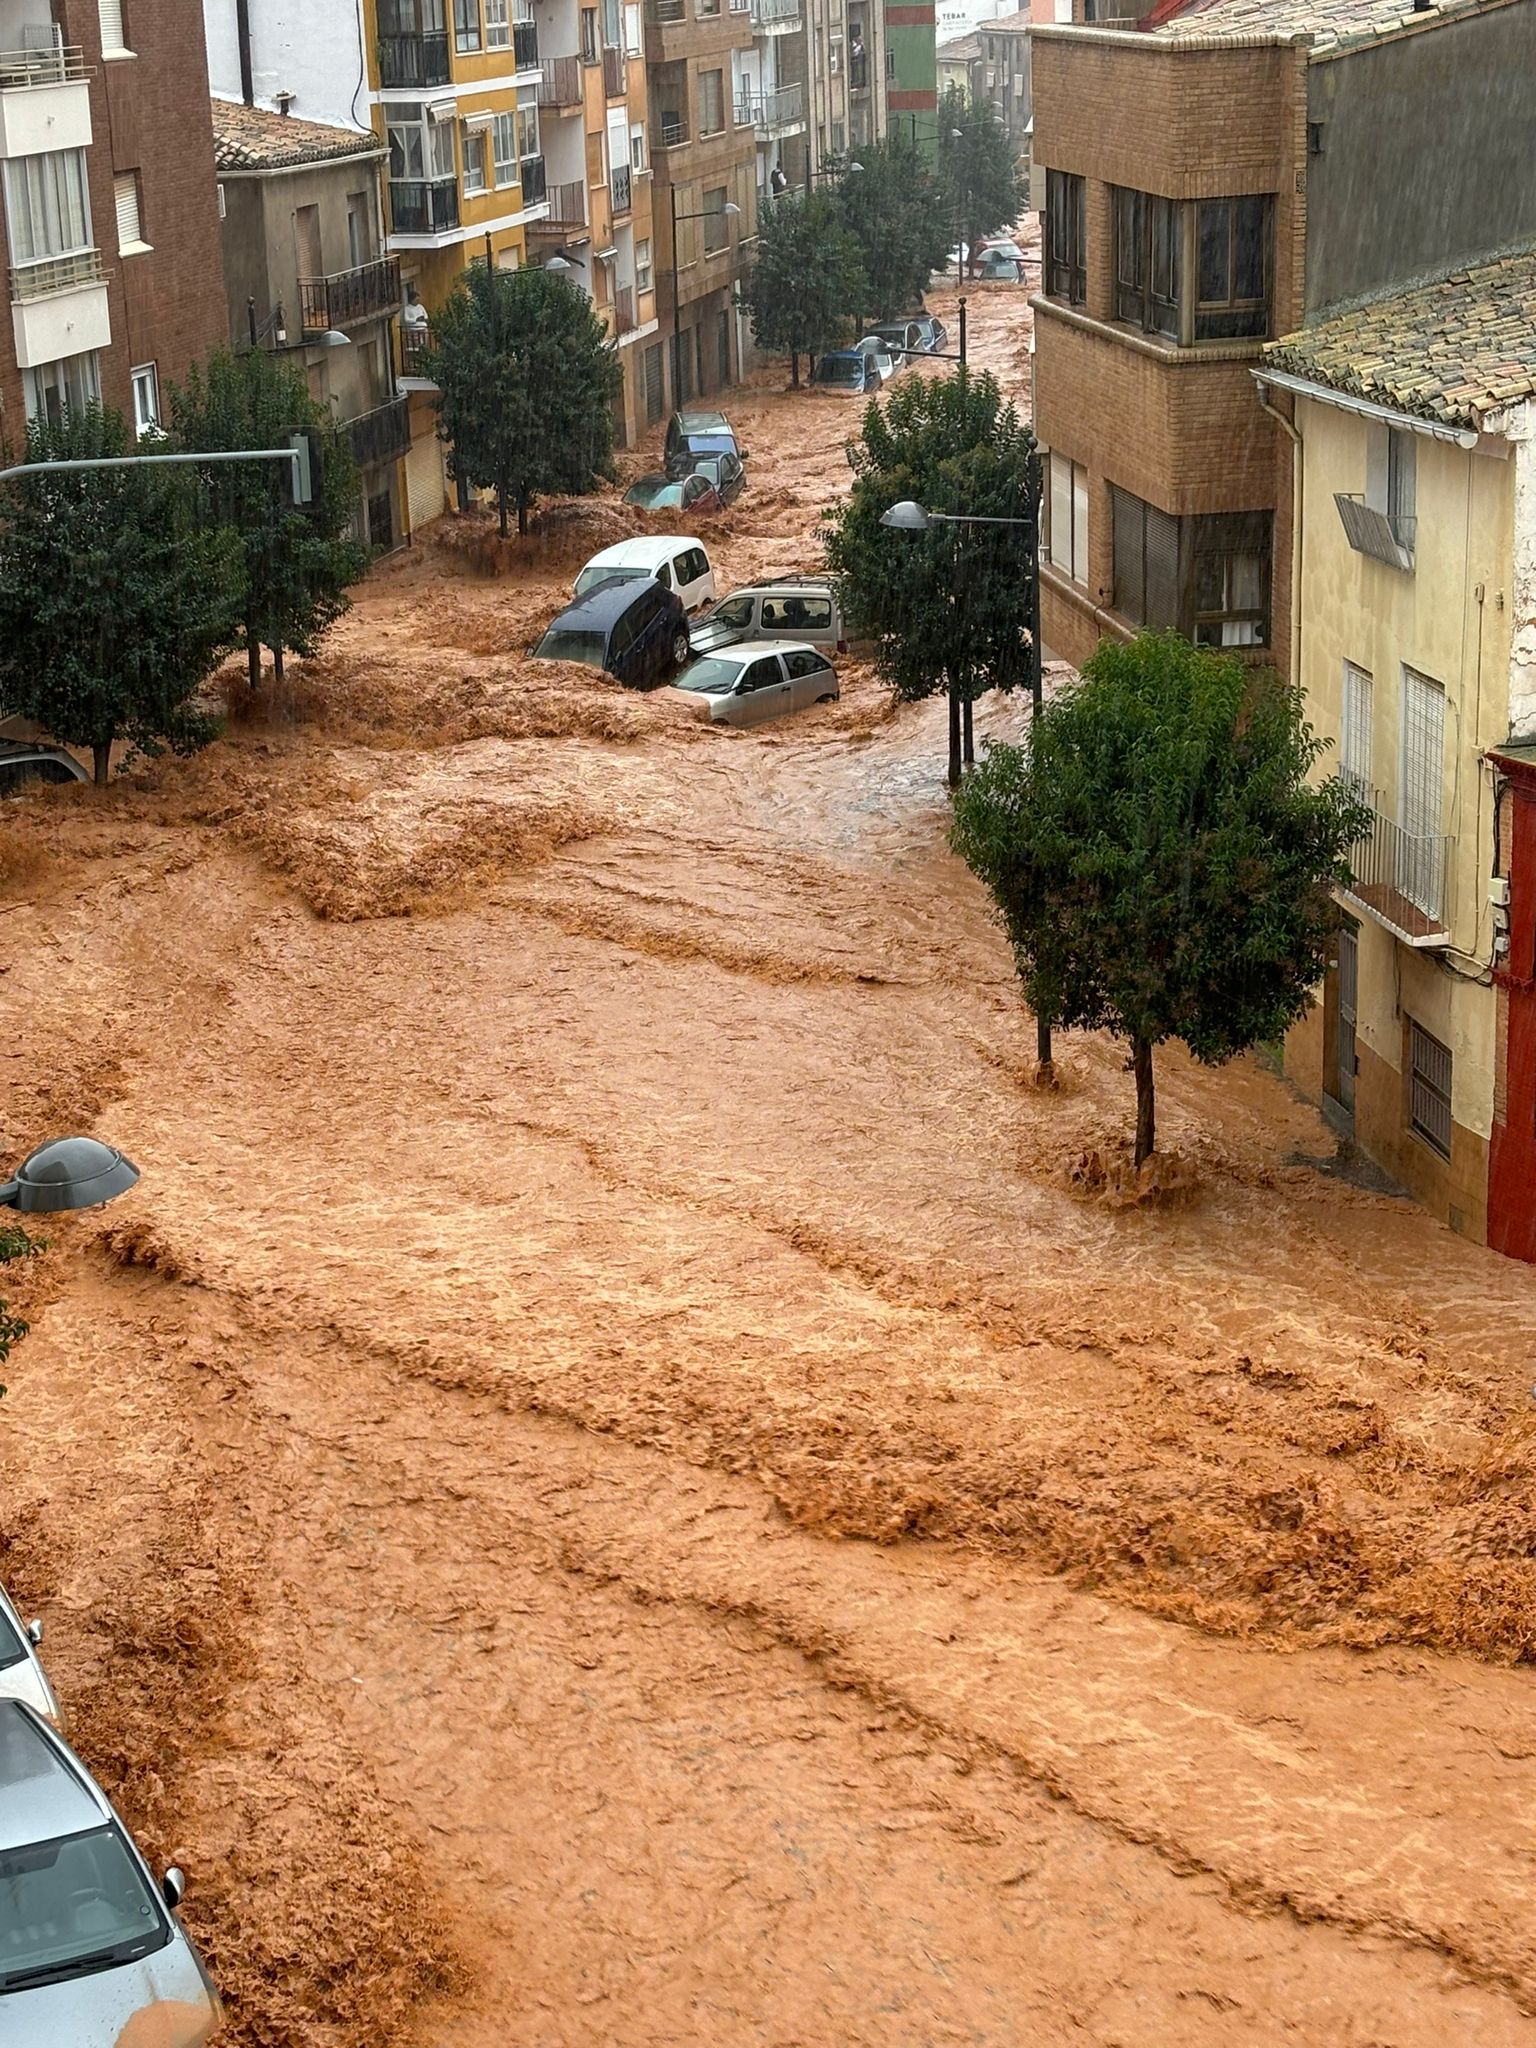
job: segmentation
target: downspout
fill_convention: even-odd
[[[236,28],[243,103],[249,108],[255,105],[249,0],[235,0]]]
[[[1295,685],[1300,688],[1302,680],[1302,638],[1303,624],[1301,598],[1302,581],[1304,500],[1304,481],[1303,438],[1293,421],[1278,410],[1269,397],[1270,388],[1260,373],[1255,373],[1258,402],[1262,411],[1279,424],[1292,442],[1295,477],[1293,489],[1293,548],[1291,597],[1292,672]]]

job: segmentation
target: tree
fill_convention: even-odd
[[[244,579],[237,538],[207,520],[195,477],[176,468],[139,467],[15,478],[0,495],[0,713],[30,718],[57,742],[93,749],[96,782],[106,783],[112,743],[125,737],[147,754],[193,752],[214,736],[218,723],[191,702],[217,657],[234,642]],[[68,414],[62,423],[29,423],[25,460],[38,461],[121,457],[132,452],[131,438],[120,415],[93,407]]]
[[[824,190],[805,195],[791,191],[760,206],[754,261],[740,291],[757,346],[771,353],[789,353],[792,386],[798,387],[800,354],[814,358],[842,340],[851,328],[867,291],[858,241],[840,225],[832,196]]]
[[[1014,225],[1028,209],[1029,195],[1004,124],[991,101],[950,86],[943,95],[938,114],[938,177],[946,206],[957,227],[959,242],[969,250],[969,267],[974,271],[979,242]]]
[[[831,194],[835,218],[853,237],[860,250],[867,286],[868,305],[856,309],[883,321],[919,303],[933,272],[944,267],[949,247],[949,225],[942,192],[915,141],[893,133],[878,142],[859,146],[860,170],[845,174]]]
[[[0,1225],[0,1266],[37,1255],[48,1248],[48,1239],[34,1239],[20,1226]],[[7,1301],[0,1298],[0,1365],[7,1360],[13,1347],[26,1337],[30,1329],[29,1321],[23,1316],[12,1312]],[[6,1388],[0,1384],[0,1397],[4,1396]]]
[[[1268,671],[1249,669],[1233,654],[1192,646],[1175,634],[1141,634],[1130,644],[1102,641],[1076,685],[1047,705],[1026,748],[996,745],[956,798],[952,843],[995,897],[1029,1001],[1039,1016],[1069,1027],[1104,1028],[1129,1041],[1137,1088],[1136,1167],[1155,1149],[1154,1047],[1173,1036],[1199,1060],[1213,1065],[1283,1032],[1302,1012],[1323,971],[1328,941],[1338,922],[1330,888],[1349,879],[1345,850],[1367,829],[1368,816],[1343,780],[1308,780],[1325,747],[1305,721],[1300,693]]]
[[[439,388],[439,437],[452,444],[454,472],[474,487],[495,490],[502,536],[508,532],[508,506],[516,506],[519,533],[526,533],[528,509],[539,493],[586,494],[612,473],[613,404],[623,385],[617,353],[585,293],[564,275],[534,266],[509,272],[478,264],[465,273],[433,320],[434,372]]]
[[[891,531],[880,524],[883,512],[908,498],[929,511],[1023,520],[1030,512],[1038,466],[1032,436],[990,375],[974,376],[962,369],[945,378],[904,379],[885,403],[867,407],[860,441],[849,446],[855,481],[847,499],[825,516],[822,532],[826,555],[843,610],[860,636],[874,641],[876,669],[902,699],[913,701],[942,690],[949,700],[949,784],[959,783],[961,766],[961,707],[992,688],[1013,689],[1028,676],[1029,562],[1020,527],[937,523],[924,532]]]
[[[206,472],[209,516],[238,535],[244,562],[238,643],[246,649],[251,688],[260,684],[260,646],[270,646],[280,676],[285,648],[306,657],[314,653],[325,629],[347,608],[346,586],[363,574],[369,554],[352,534],[358,495],[357,471],[346,441],[337,431],[330,410],[311,397],[302,370],[257,348],[235,355],[221,348],[169,395],[169,418],[176,445],[190,451],[281,448],[297,428],[311,428],[319,434],[320,462],[316,502],[308,508],[294,505],[290,469],[278,464],[221,465]]]

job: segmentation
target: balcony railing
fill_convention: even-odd
[[[449,83],[451,78],[449,37],[447,31],[380,35],[378,42],[378,56],[381,84],[386,89],[428,88]]]
[[[515,68],[520,72],[540,67],[537,24],[531,20],[516,20],[513,25],[513,44]]]
[[[1412,833],[1382,814],[1373,791],[1361,792],[1372,802],[1373,822],[1369,833],[1350,850],[1353,880],[1345,892],[1351,900],[1412,947],[1441,946],[1448,937],[1447,906],[1451,837]]]
[[[322,332],[328,329],[340,329],[399,309],[402,293],[398,258],[387,257],[324,277],[299,279],[301,322],[304,332]]]
[[[646,17],[650,23],[660,26],[672,25],[684,22],[687,18],[686,0],[647,0]]]
[[[435,381],[433,366],[434,356],[434,338],[429,324],[407,326],[403,322],[398,331],[399,373],[401,377],[424,381]]]
[[[754,26],[766,29],[795,27],[802,17],[802,0],[750,0],[750,12]]]
[[[538,103],[541,107],[552,108],[578,107],[582,104],[581,67],[577,56],[542,59]]]
[[[868,90],[869,83],[868,54],[850,56],[848,66],[850,92],[859,93]]]
[[[621,335],[633,332],[637,326],[634,286],[617,286],[614,302],[617,332]]]
[[[542,155],[520,159],[519,176],[523,206],[526,207],[544,202],[547,195],[546,163]]]
[[[442,233],[457,228],[460,222],[459,189],[455,178],[433,180],[391,180],[389,185],[392,231],[399,235],[418,235]]]
[[[1394,517],[1367,504],[1360,493],[1337,493],[1335,501],[1351,548],[1407,573],[1413,571],[1416,520],[1410,517]]]
[[[529,224],[531,229],[565,231],[588,226],[587,195],[588,188],[584,179],[547,186],[548,215],[544,221]]]
[[[735,118],[738,125],[751,126],[759,137],[767,138],[781,128],[803,120],[803,86],[797,82],[760,95],[742,95],[737,104]]]
[[[629,165],[621,165],[614,168],[611,175],[611,195],[613,212],[617,215],[630,211],[632,204],[632,173]]]
[[[654,138],[655,146],[670,148],[685,145],[689,139],[689,127],[686,115],[681,112],[661,110],[657,118],[657,131]]]
[[[105,282],[105,271],[100,250],[91,249],[15,266],[11,272],[11,300],[18,303]]]
[[[87,76],[82,49],[76,46],[50,44],[42,47],[0,50],[0,90],[59,84],[84,80]]]
[[[628,72],[625,52],[617,48],[605,47],[603,51],[603,64],[605,96],[610,100],[626,97],[628,90]]]
[[[400,396],[346,423],[345,428],[354,458],[360,468],[366,468],[401,457],[409,451],[411,439],[408,397]]]

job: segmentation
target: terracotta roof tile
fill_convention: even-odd
[[[1415,11],[1410,0],[1194,0],[1150,31],[1167,39],[1259,35],[1308,39],[1316,52],[1328,52],[1380,37],[1432,28],[1444,19],[1507,4],[1511,0],[1430,0],[1429,6]]]
[[[380,150],[382,146],[372,130],[362,132],[312,122],[215,98],[212,105],[216,166],[221,170],[272,170],[336,158],[348,158]]]

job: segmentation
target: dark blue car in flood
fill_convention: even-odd
[[[626,685],[645,689],[659,683],[692,657],[686,613],[676,593],[648,577],[629,577],[597,584],[560,613],[529,652],[536,658],[577,662],[604,670]]]

